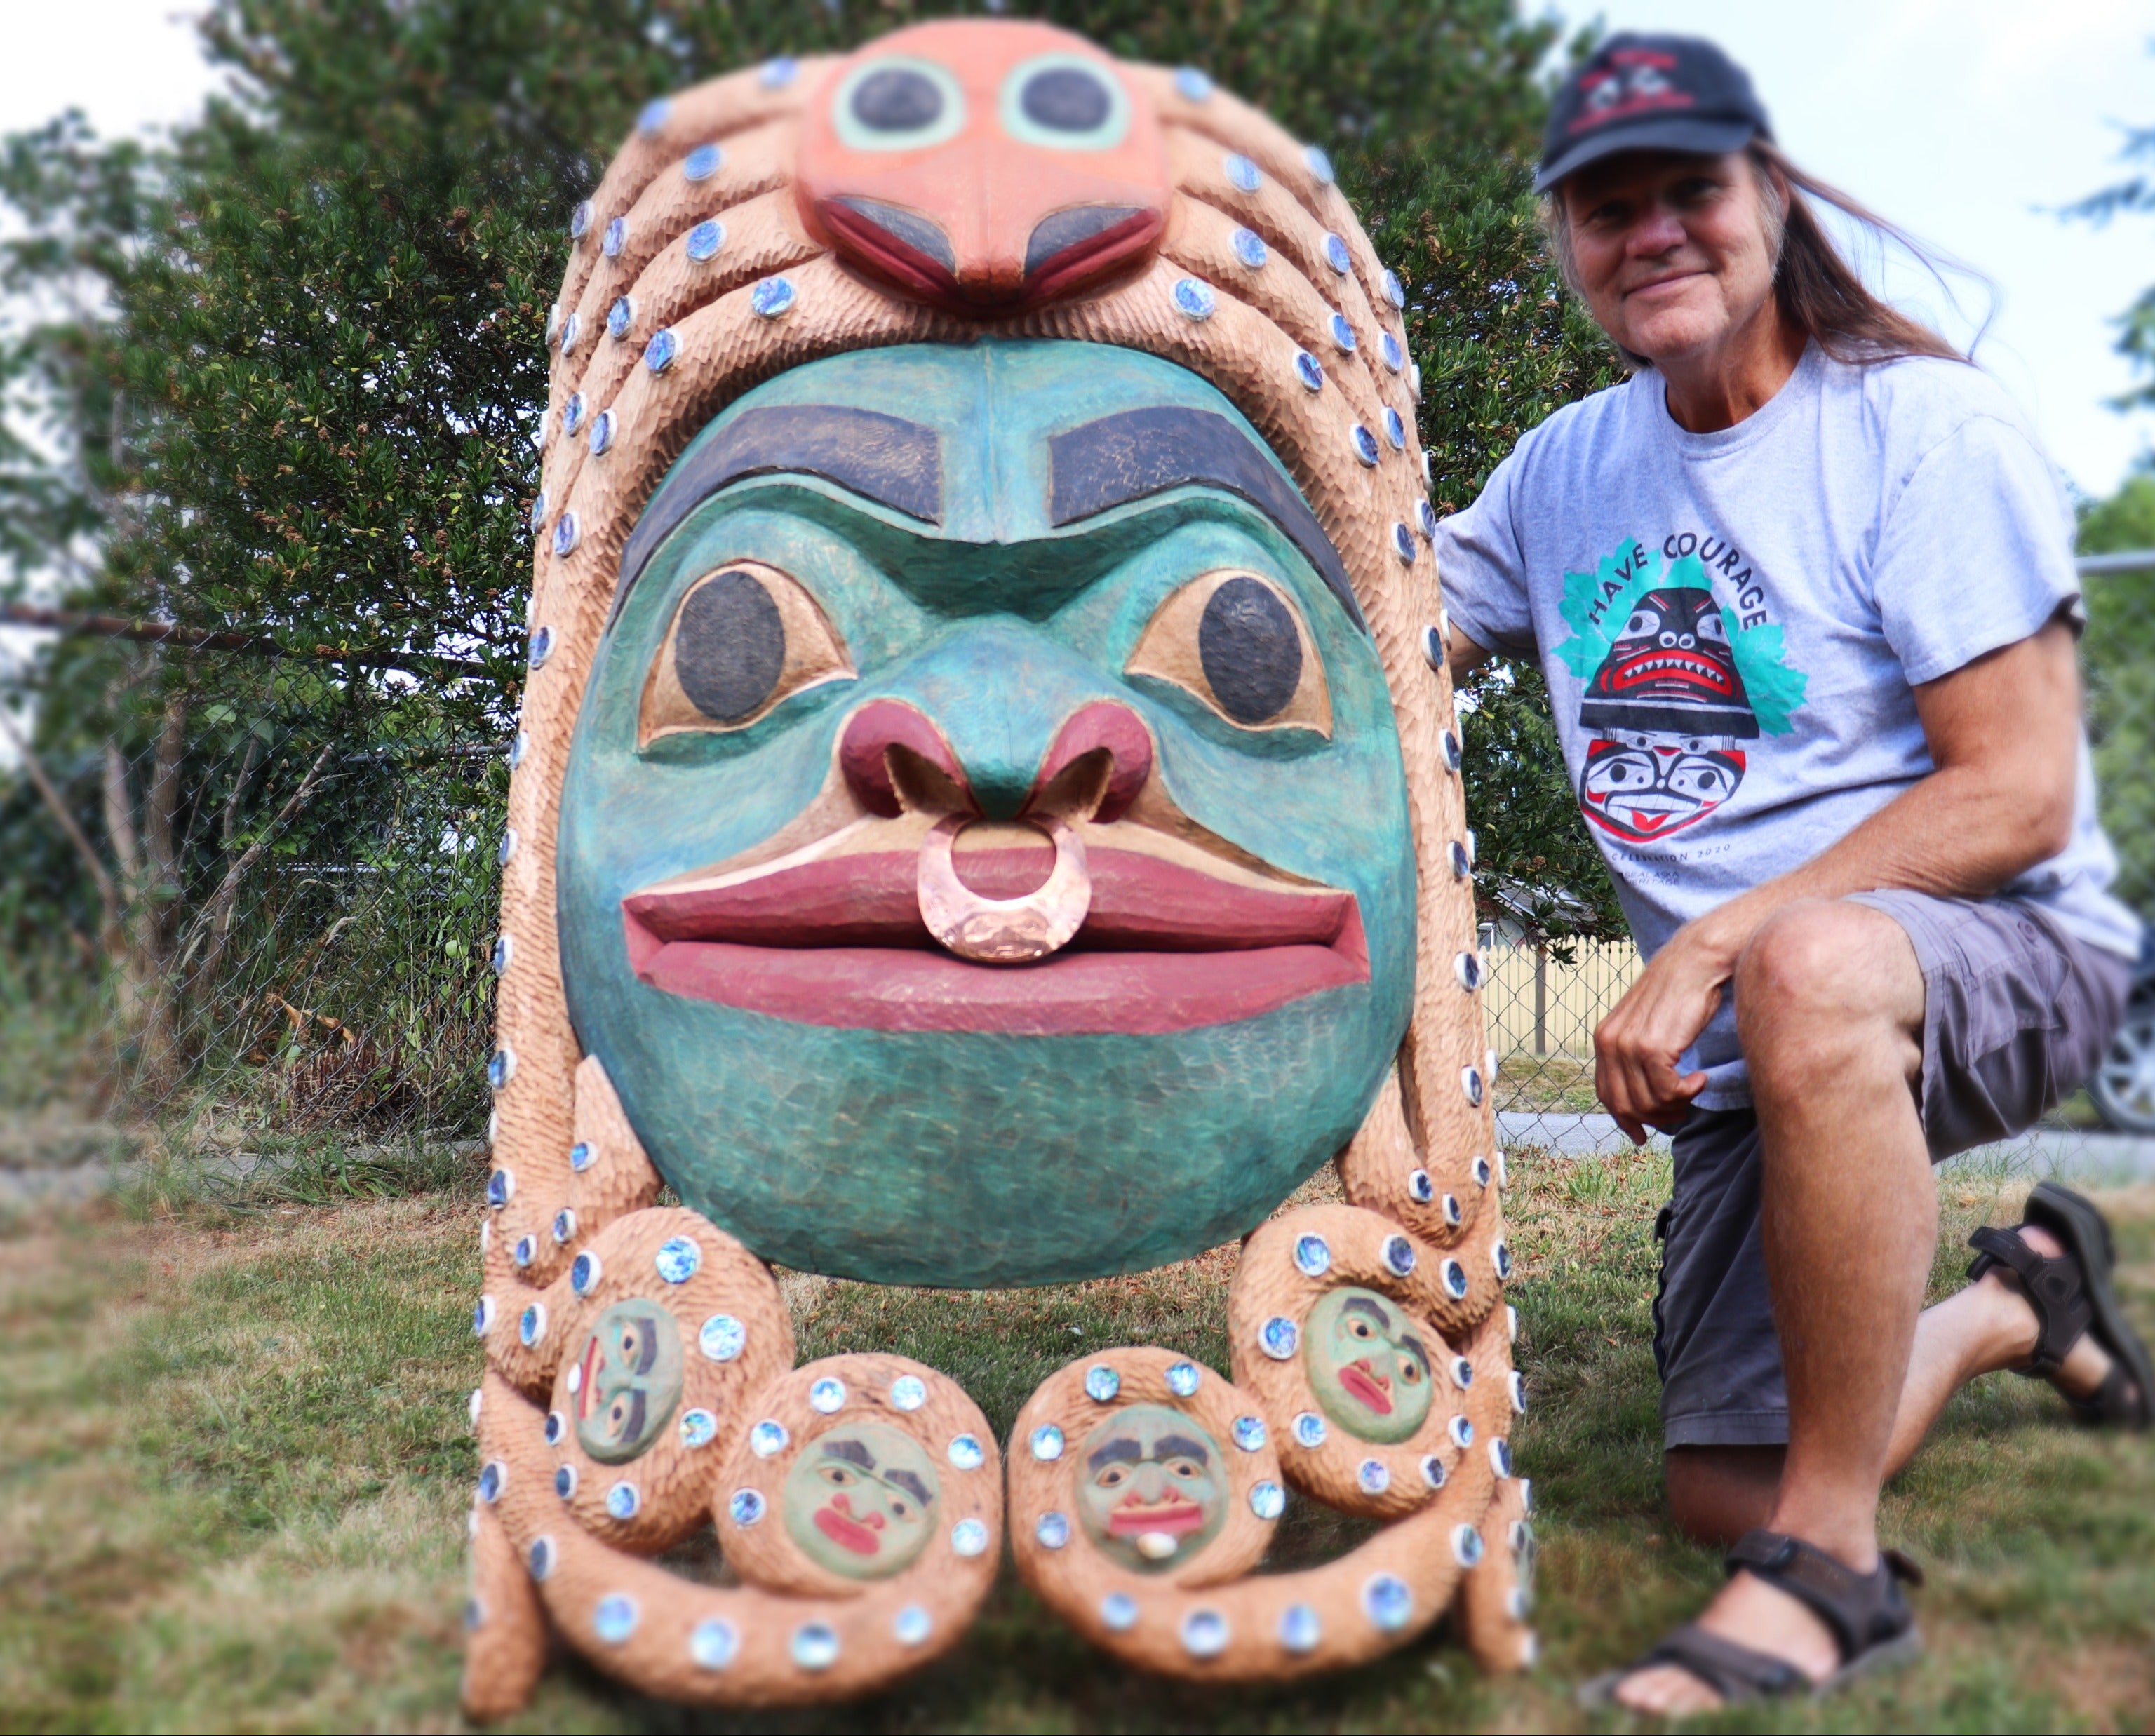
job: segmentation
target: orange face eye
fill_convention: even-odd
[[[1004,131],[1015,140],[1052,150],[1105,151],[1119,145],[1129,133],[1132,114],[1130,100],[1116,75],[1091,59],[1074,54],[1054,53],[1029,58],[1011,70],[1001,85],[998,113]]]
[[[832,100],[831,122],[841,141],[856,151],[887,152],[925,149],[949,141],[964,130],[966,119],[965,95],[955,76],[935,61],[914,56],[885,55],[864,62],[842,81]]]

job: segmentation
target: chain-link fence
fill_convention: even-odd
[[[0,779],[0,1119],[23,1139],[83,1123],[154,1129],[168,1146],[246,1152],[315,1134],[366,1144],[412,1134],[440,1143],[482,1133],[494,983],[486,963],[494,924],[504,775],[496,740],[445,716],[422,684],[399,677],[378,685],[255,662],[238,668],[197,654],[192,665],[153,653],[124,658],[97,699],[47,682],[40,708],[81,706],[82,716],[11,724],[5,747],[17,764]]]
[[[15,768],[0,775],[0,1115],[89,1118],[156,1129],[196,1147],[238,1149],[318,1134],[360,1143],[414,1134],[438,1142],[474,1139],[484,1129],[499,837],[507,777],[493,719],[441,705],[423,679],[362,683],[235,656],[177,666],[162,652],[133,654],[71,730],[11,728]],[[1484,924],[1485,999],[1507,1140],[1574,1151],[1611,1149],[1617,1138],[1594,1097],[1593,1032],[1641,968],[1630,942],[1552,937],[1498,919]],[[2155,655],[2143,641],[2155,614],[2155,570],[2091,577],[2086,665],[2105,818],[2121,855],[2120,892],[2143,912],[2155,907]],[[2035,1137],[2058,1148],[2133,1119],[2155,1128],[2155,1012],[2145,1012],[2144,1053],[2112,1067],[2111,1090],[2071,1098]]]

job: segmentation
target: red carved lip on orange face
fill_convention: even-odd
[[[1118,1537],[1158,1533],[1177,1536],[1200,1529],[1205,1521],[1203,1508],[1195,1503],[1172,1497],[1154,1506],[1127,1504],[1111,1512],[1107,1526],[1110,1535]]]
[[[976,965],[939,948],[920,917],[915,855],[887,851],[832,856],[715,884],[672,882],[633,893],[622,901],[629,961],[639,980],[663,991],[817,1026],[888,1031],[991,1032],[1012,1035],[1155,1034],[1252,1018],[1311,994],[1369,981],[1367,946],[1354,895],[1333,888],[1275,888],[1221,877],[1146,851],[1112,848],[1103,838],[1089,845],[1092,906],[1071,945],[1036,964]],[[1021,896],[1046,878],[1045,848],[962,852],[957,860],[965,884],[990,899]]]

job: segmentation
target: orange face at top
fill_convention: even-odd
[[[1127,81],[1113,59],[1078,37],[1037,23],[971,20],[927,24],[888,36],[837,64],[806,105],[796,191],[805,222],[849,264],[909,297],[974,315],[1014,313],[1069,297],[1149,259],[1161,236],[1171,191],[1160,129],[1146,94]]]

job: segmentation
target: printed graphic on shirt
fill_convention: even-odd
[[[1579,781],[1581,812],[1601,832],[1630,844],[1659,841],[1695,825],[1733,798],[1748,768],[1743,743],[1789,732],[1808,680],[1784,662],[1782,629],[1758,610],[1736,616],[1715,597],[1709,571],[1688,535],[1658,553],[1634,541],[1601,561],[1594,574],[1568,574],[1562,612],[1575,632],[1554,648],[1565,665],[1584,682],[1579,721],[1590,736]]]

